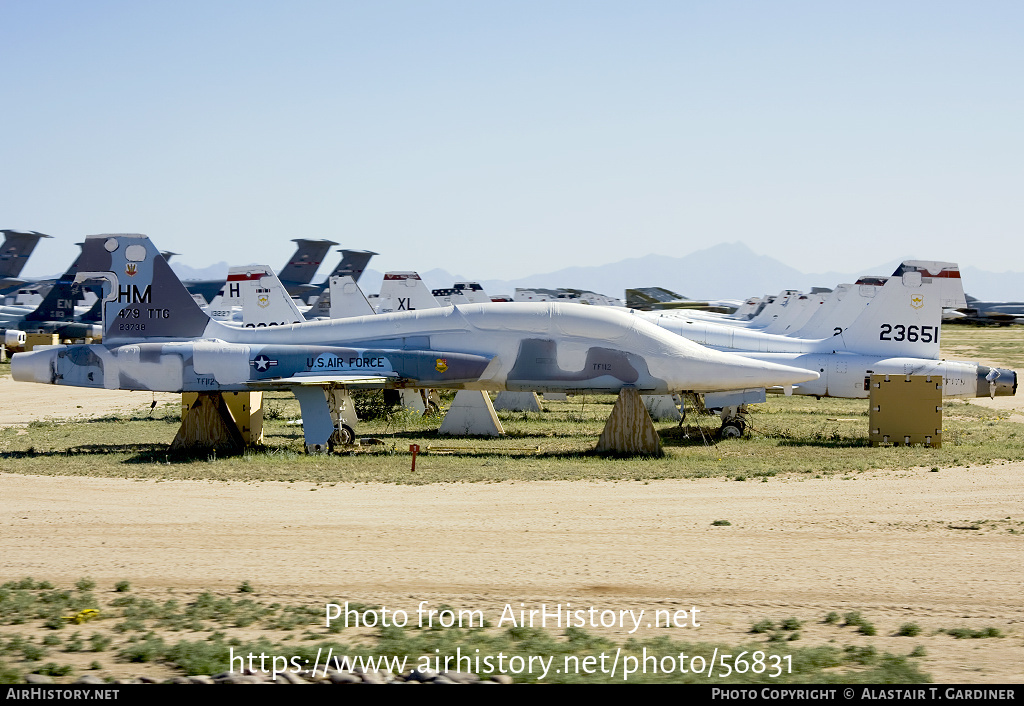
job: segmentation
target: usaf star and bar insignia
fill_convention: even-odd
[[[274,360],[263,354],[261,354],[249,362],[254,367],[257,372],[264,372],[268,370],[272,367],[278,365],[278,361]]]

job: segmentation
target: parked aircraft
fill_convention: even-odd
[[[955,319],[961,322],[974,322],[1002,324],[1024,323],[1024,302],[988,302],[982,301],[970,296],[966,296],[966,305],[957,311],[964,316]]]
[[[616,392],[628,385],[645,393],[721,390],[796,384],[817,378],[818,373],[708,350],[617,309],[553,304],[478,304],[255,329],[226,327],[205,315],[146,236],[130,234],[88,236],[83,251],[79,279],[94,278],[104,280],[103,317],[105,328],[104,344],[55,346],[13,356],[11,374],[18,381],[113,389],[205,392],[292,389],[302,408],[307,449],[324,449],[338,430],[338,409],[331,410],[336,389],[357,386],[466,389]]]
[[[754,359],[800,367],[820,373],[820,378],[795,386],[794,393],[822,397],[865,398],[870,395],[865,379],[872,374],[943,375],[943,396],[961,398],[1016,394],[1017,378],[1015,371],[971,363],[939,360],[942,307],[961,305],[963,293],[958,266],[953,263],[922,261],[906,261],[888,278],[863,278],[847,297],[863,297],[868,302],[834,309],[832,314],[859,312],[851,322],[831,320],[834,336],[818,339],[805,339],[728,327],[705,322],[699,323],[667,315],[642,315],[663,327],[689,339],[719,350],[730,351]]]
[[[516,288],[514,296],[514,302],[559,302],[588,304],[593,305],[623,307],[623,302],[619,299],[590,291],[570,288],[549,289],[543,288]]]
[[[358,282],[371,258],[378,254],[372,251],[364,250],[341,249],[342,259],[324,281],[316,285],[307,285],[303,287],[293,288],[288,292],[293,296],[299,296],[302,300],[315,304],[316,298],[322,296],[327,289],[332,277],[351,277],[354,282]]]
[[[304,288],[315,289],[315,286],[309,284],[330,248],[338,243],[328,240],[293,239],[298,245],[295,252],[280,272],[280,279],[289,290],[289,294],[297,294]],[[225,284],[225,280],[192,280],[184,283],[190,294],[199,294],[208,302],[212,303],[217,294],[221,292]]]
[[[352,276],[332,276],[329,280],[329,289],[320,298],[311,312],[307,312],[307,319],[312,318],[308,315],[315,312],[318,318],[336,319],[372,315],[376,313],[369,301]]]
[[[677,293],[661,287],[639,287],[625,290],[626,301],[624,306],[643,311],[677,309],[699,310],[724,314],[732,314],[736,312],[739,306],[738,302],[692,300]]]
[[[378,313],[384,313],[430,309],[440,306],[418,274],[414,272],[387,272],[384,276],[379,295],[366,298]]]
[[[481,285],[476,282],[457,282],[450,288],[431,290],[431,294],[441,306],[491,302],[493,300],[486,293]]]
[[[0,248],[0,293],[6,293],[17,288],[26,283],[25,279],[19,279],[20,274],[40,239],[53,237],[45,234],[33,231],[23,231],[7,229],[0,231],[4,236],[4,241]]]
[[[0,307],[0,328],[6,346],[18,345],[24,342],[24,333],[56,333],[62,339],[79,339],[88,337],[99,338],[102,334],[102,326],[96,323],[92,309],[83,316],[76,316],[75,302],[81,297],[81,286],[73,283],[70,274],[54,283],[38,307],[33,310],[27,311],[20,307]],[[100,311],[96,305],[95,312]]]
[[[204,310],[212,318],[226,324],[252,328],[283,325],[301,322],[305,319],[277,276],[269,266],[263,265],[231,266],[223,289]]]

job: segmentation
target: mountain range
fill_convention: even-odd
[[[861,275],[890,275],[903,259],[915,259],[911,256],[888,261],[862,271],[832,271],[820,273],[804,273],[768,256],[755,254],[746,244],[738,242],[717,245],[679,257],[652,254],[605,265],[588,267],[570,267],[513,280],[475,279],[473,273],[453,274],[439,268],[419,273],[429,288],[447,288],[457,281],[479,281],[489,295],[513,294],[516,288],[578,288],[622,298],[626,288],[657,286],[671,290],[691,299],[739,299],[777,293],[784,288],[808,291],[814,286],[832,288],[841,282],[853,282]],[[995,273],[965,266],[961,271],[965,292],[979,299],[1024,301],[1024,273],[1016,272]],[[196,269],[172,260],[172,267],[182,279],[211,279],[226,276],[228,264],[222,262],[203,269]],[[360,286],[367,294],[378,292],[384,275],[379,271],[367,269],[360,280]]]

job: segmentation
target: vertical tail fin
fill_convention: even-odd
[[[435,308],[440,306],[416,272],[390,272],[385,274],[381,289],[377,307],[378,313]]]
[[[75,302],[81,297],[81,287],[69,279],[62,277],[51,288],[38,307],[32,312],[25,316],[25,322],[44,321],[73,321],[75,317]]]
[[[0,277],[18,277],[40,239],[53,237],[33,231],[9,230],[0,230],[5,237],[4,243],[0,246]]]
[[[325,294],[328,298],[329,309],[328,314],[332,319],[371,315],[375,313],[373,308],[370,304],[359,286],[351,276],[332,276],[329,280],[329,290]]]
[[[455,282],[454,289],[461,291],[463,295],[469,303],[473,304],[478,303],[490,303],[491,299],[486,293],[482,286],[477,282]]]
[[[98,324],[102,323],[102,307],[103,299],[101,297],[96,299],[96,300],[92,306],[86,313],[81,316],[79,320],[84,323],[89,323]]]
[[[292,241],[298,243],[298,247],[288,262],[280,271],[280,280],[290,285],[298,285],[309,284],[331,247],[339,243],[327,240],[295,239]]]
[[[963,300],[963,291],[958,267],[955,263],[931,261],[905,261],[882,286],[874,285],[874,296],[861,313],[840,336],[846,350],[859,353],[894,357],[895,356],[938,359],[942,309],[946,302],[954,302]],[[871,286],[871,278],[862,278],[861,289]]]
[[[245,267],[231,267],[225,287],[232,292],[237,290],[239,294],[244,326],[250,328],[258,328],[299,323],[305,320],[279,279],[269,266],[258,265]]]
[[[340,277],[349,276],[357,283],[368,263],[377,253],[366,250],[357,250],[343,249],[339,251],[343,256],[341,262],[337,265],[328,278],[328,282],[331,277]]]
[[[103,279],[103,304],[104,340],[108,342],[129,339],[152,338],[196,338],[202,336],[210,320],[194,300],[147,236],[138,234],[103,234],[88,236],[83,247],[75,282],[91,279]]]

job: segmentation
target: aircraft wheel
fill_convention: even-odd
[[[745,428],[745,424],[740,420],[731,420],[724,423],[720,429],[720,434],[721,438],[738,438],[743,435]]]
[[[332,450],[337,447],[350,446],[354,444],[355,438],[354,430],[350,427],[346,425],[342,425],[334,431],[330,439],[329,445]]]

